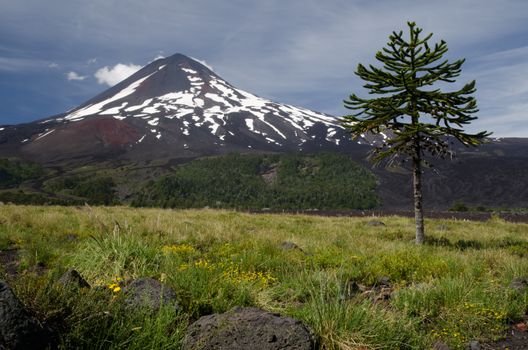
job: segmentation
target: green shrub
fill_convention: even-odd
[[[44,169],[38,164],[25,161],[5,159],[0,159],[0,189],[7,188],[12,188],[17,186],[23,182],[29,180],[37,178],[44,174]]]
[[[373,174],[343,155],[331,154],[321,154],[313,156],[289,155],[232,155],[196,160],[178,167],[173,174],[147,184],[145,189],[132,201],[133,206],[192,207],[251,208],[298,209],[365,209],[379,206],[379,200],[375,192],[376,180]],[[267,180],[263,179],[264,174],[269,174]]]

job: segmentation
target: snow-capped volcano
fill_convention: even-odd
[[[195,60],[180,54],[156,60],[115,86],[67,113],[23,126],[18,126],[17,138],[23,152],[48,159],[97,154],[110,151],[149,157],[153,154],[181,157],[246,150],[271,151],[297,151],[336,147],[344,143],[349,143],[349,136],[335,117],[294,106],[273,102],[232,86],[209,69]],[[9,132],[0,132],[0,139],[6,135],[14,136],[14,129]]]
[[[192,126],[200,128],[204,127],[222,143],[228,135],[234,136],[234,130],[228,130],[233,121],[242,121],[247,129],[269,142],[280,146],[289,138],[298,139],[305,140],[309,139],[308,130],[318,122],[328,127],[328,138],[338,143],[338,139],[333,138],[337,124],[334,117],[287,105],[275,103],[234,87],[219,77],[200,63],[181,55],[176,55],[169,58],[158,60],[107,93],[94,100],[89,102],[65,116],[63,120],[76,121],[93,116],[111,116],[117,119],[138,118],[145,121],[150,127],[150,133],[142,136],[153,136],[159,139],[163,136],[163,125],[174,119],[181,123],[180,129],[182,136],[189,136]]]

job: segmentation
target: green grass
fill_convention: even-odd
[[[384,217],[385,226],[369,226],[366,218],[337,218],[285,215],[253,215],[229,211],[137,209],[121,207],[46,207],[9,205],[0,207],[0,249],[19,248],[21,261],[17,278],[10,281],[23,302],[41,318],[60,330],[60,340],[62,348],[178,348],[189,322],[205,314],[225,311],[237,305],[255,306],[301,319],[315,331],[322,349],[427,349],[440,339],[456,349],[462,349],[469,340],[489,341],[499,338],[511,323],[522,319],[528,308],[528,293],[506,288],[513,278],[528,276],[528,225],[509,223],[496,219],[485,222],[442,220],[425,220],[429,244],[419,247],[413,243],[414,224],[410,218]],[[164,307],[155,315],[123,308],[120,294],[104,288],[75,292],[62,289],[53,282],[68,268],[75,268],[94,286],[106,286],[119,278],[128,279],[150,276],[161,280],[177,291],[180,313]],[[394,289],[389,301],[374,303],[363,293],[351,294],[346,290],[349,280],[370,287],[382,277],[389,277]],[[283,241],[294,242],[304,250],[282,250],[280,246]],[[50,269],[42,277],[30,271],[37,263]],[[448,231],[436,231],[438,225],[446,226]]]

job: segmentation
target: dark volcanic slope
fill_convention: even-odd
[[[202,64],[183,55],[176,55],[153,62],[120,83],[67,113],[38,122],[6,128],[0,132],[0,143],[4,144],[3,150],[19,153],[27,158],[43,161],[50,161],[90,156],[99,158],[107,156],[135,159],[149,159],[163,157],[181,158],[238,151],[299,151],[329,149],[353,145],[335,117],[301,108],[269,101],[232,86]],[[367,140],[357,140],[363,144]]]
[[[433,160],[434,168],[424,170],[424,206],[429,209],[446,209],[452,206],[454,202],[461,202],[472,206],[503,207],[523,207],[528,208],[528,138],[500,138],[476,148],[457,147],[456,156],[453,160]],[[412,195],[412,174],[409,169],[401,167],[391,169],[379,168],[373,169],[380,180],[380,193],[383,199],[384,207],[396,209],[413,208]]]

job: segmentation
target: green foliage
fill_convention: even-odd
[[[129,233],[131,232],[120,232],[117,225],[111,234],[104,234],[98,237],[92,236],[79,248],[84,252],[81,254],[74,254],[71,263],[88,277],[109,281],[116,276],[120,276],[135,277],[148,275],[154,273],[158,265],[159,267],[161,256],[161,251],[154,245],[145,244],[145,239]],[[98,276],[94,276],[89,271],[105,271],[104,275],[98,272]]]
[[[10,190],[0,192],[0,201],[6,203],[20,204],[45,205],[76,205],[83,204],[83,200],[70,199],[51,197],[47,195],[41,193],[37,193],[25,192],[22,190],[14,191]]]
[[[484,284],[467,275],[456,276],[439,280],[436,284],[426,284],[416,285],[398,292],[394,297],[393,306],[408,316],[421,320],[425,325],[433,338],[442,339],[454,348],[462,348],[467,342],[477,339],[498,339],[502,337],[507,327],[507,323],[516,319],[524,311],[519,307],[524,303],[525,293],[504,293],[501,286],[494,282],[488,284]],[[428,320],[437,320],[436,324],[428,324]]]
[[[336,279],[321,274],[319,285],[307,284],[309,297],[303,308],[296,313],[308,320],[309,324],[313,325],[316,334],[320,335],[321,349],[351,349],[425,349],[427,342],[423,334],[418,333],[417,322],[411,318],[402,318],[388,312],[383,306],[374,304],[366,299],[344,300],[340,296],[336,287],[332,285]]]
[[[91,178],[78,176],[70,176],[68,177],[62,177],[54,179],[46,184],[46,189],[53,192],[77,197],[82,201],[92,204],[99,205],[108,205],[117,204],[118,200],[115,189],[115,183],[112,177],[95,177]]]
[[[15,291],[20,298],[24,300],[27,306],[33,310],[37,310],[41,319],[46,319],[47,326],[59,331],[57,349],[162,349],[177,348],[183,338],[188,319],[183,315],[177,314],[169,305],[161,307],[159,311],[154,313],[139,309],[127,308],[122,302],[122,294],[112,294],[110,290],[102,288],[86,290],[66,289],[56,283],[57,271],[50,276],[37,277],[33,275],[25,275],[18,278],[15,287]]]
[[[44,171],[40,165],[33,163],[16,160],[4,159],[0,159],[0,189],[16,187],[25,181],[37,178],[43,175]]]
[[[202,207],[206,206],[228,208],[319,209],[358,209],[371,208],[380,204],[375,191],[376,181],[373,174],[353,162],[345,156],[334,154],[321,154],[313,156],[287,155],[231,155],[197,160],[178,167],[173,174],[147,185],[145,190],[131,203],[135,206],[192,207]]]
[[[416,27],[414,22],[409,22],[409,40],[404,39],[403,32],[393,32],[386,47],[376,53],[376,59],[382,63],[384,67],[358,65],[356,73],[365,82],[364,88],[377,97],[369,99],[363,99],[354,94],[344,101],[345,107],[357,111],[355,114],[344,117],[345,125],[355,137],[366,132],[378,132],[388,129],[392,134],[384,144],[374,149],[376,160],[403,155],[419,160],[424,152],[436,156],[446,156],[449,152],[449,143],[445,136],[453,136],[466,146],[476,146],[491,134],[485,131],[474,134],[465,133],[461,128],[477,118],[472,115],[478,111],[476,101],[472,95],[475,91],[475,81],[466,84],[458,90],[450,92],[444,92],[434,87],[441,83],[453,83],[460,74],[464,58],[451,63],[441,59],[448,49],[444,40],[431,47],[428,42],[432,35],[420,36],[422,29]],[[422,120],[426,116],[433,120],[431,124]]]
[[[462,202],[457,201],[457,202],[454,203],[451,208],[449,208],[450,211],[465,212],[469,211],[469,209],[467,205]]]

